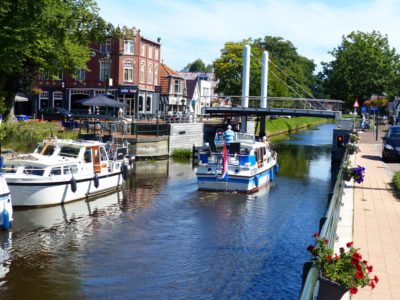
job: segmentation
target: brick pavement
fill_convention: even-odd
[[[379,138],[377,141],[373,131],[359,133],[361,138],[359,143],[360,151],[356,156],[356,164],[366,167],[366,174],[364,183],[360,185],[355,184],[354,193],[353,236],[353,240],[356,247],[360,249],[364,259],[367,259],[374,267],[374,274],[379,277],[379,282],[374,290],[369,287],[362,288],[352,299],[360,300],[369,299],[400,299],[400,200],[395,194],[390,184],[393,174],[392,167],[381,160],[382,131],[379,132]]]

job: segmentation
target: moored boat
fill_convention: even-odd
[[[9,188],[6,181],[4,177],[0,175],[0,227],[6,230],[10,228],[11,223],[13,220],[13,211],[11,197]]]
[[[12,195],[14,206],[47,206],[56,205],[116,191],[128,176],[130,165],[127,155],[127,148],[123,146],[116,146],[106,150],[106,144],[98,141],[68,140],[51,140],[39,145],[33,154],[22,155],[6,160],[3,170],[3,175],[6,180]]]
[[[200,162],[196,172],[199,190],[240,192],[251,193],[263,188],[268,182],[274,178],[274,172],[278,169],[277,160],[277,153],[270,148],[268,142],[261,142],[255,141],[253,136],[236,133],[234,140],[229,146],[219,140],[211,150],[200,153]]]

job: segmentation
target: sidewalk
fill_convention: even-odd
[[[381,149],[383,132],[380,130],[377,141],[373,132],[369,131],[360,133],[360,137],[359,146],[361,151],[356,155],[356,164],[366,168],[364,184],[355,184],[354,189],[353,239],[355,247],[360,248],[361,255],[374,267],[373,274],[379,277],[379,282],[374,290],[369,287],[359,288],[359,292],[351,298],[356,300],[373,299],[400,299],[400,201],[394,193],[390,185],[394,169],[398,168],[398,164],[385,164],[381,159]]]

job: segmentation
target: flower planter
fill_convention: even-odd
[[[319,278],[319,287],[317,300],[340,300],[344,294],[349,290],[343,286],[342,285],[335,282],[329,280],[321,276]]]
[[[352,177],[351,176],[349,172],[348,171],[344,171],[343,174],[343,180],[348,181],[350,181]]]

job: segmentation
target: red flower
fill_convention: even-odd
[[[358,271],[362,271],[363,270],[361,265],[359,264],[357,265],[356,266],[356,267]]]
[[[349,248],[353,245],[353,242],[349,242],[345,245]]]
[[[356,252],[353,254],[353,257],[358,260],[361,260],[362,257],[361,254],[360,254]]]
[[[367,266],[367,268],[368,272],[372,272],[373,270],[373,266]]]
[[[307,248],[307,252],[308,251],[312,252],[315,248],[315,246],[311,245],[310,244]]]
[[[364,265],[367,265],[368,261],[367,263],[367,260],[363,260]]]
[[[319,232],[315,232],[317,233],[314,233],[312,237],[314,238],[319,236]]]
[[[374,279],[375,283],[378,283],[379,279],[375,274],[373,281]]]
[[[356,294],[358,291],[357,287],[351,287],[350,290],[351,295],[352,294]]]
[[[344,253],[345,251],[346,250],[342,247],[340,247],[340,253]]]
[[[328,261],[332,261],[332,257],[329,255],[327,255],[327,259]]]
[[[371,288],[374,289],[375,287],[375,282],[373,281],[371,281]]]
[[[356,273],[356,278],[358,279],[362,279],[364,276],[363,272],[360,271]]]
[[[325,239],[325,244],[328,245],[328,239]]]
[[[335,260],[338,261],[339,259],[338,255],[335,253]]]

